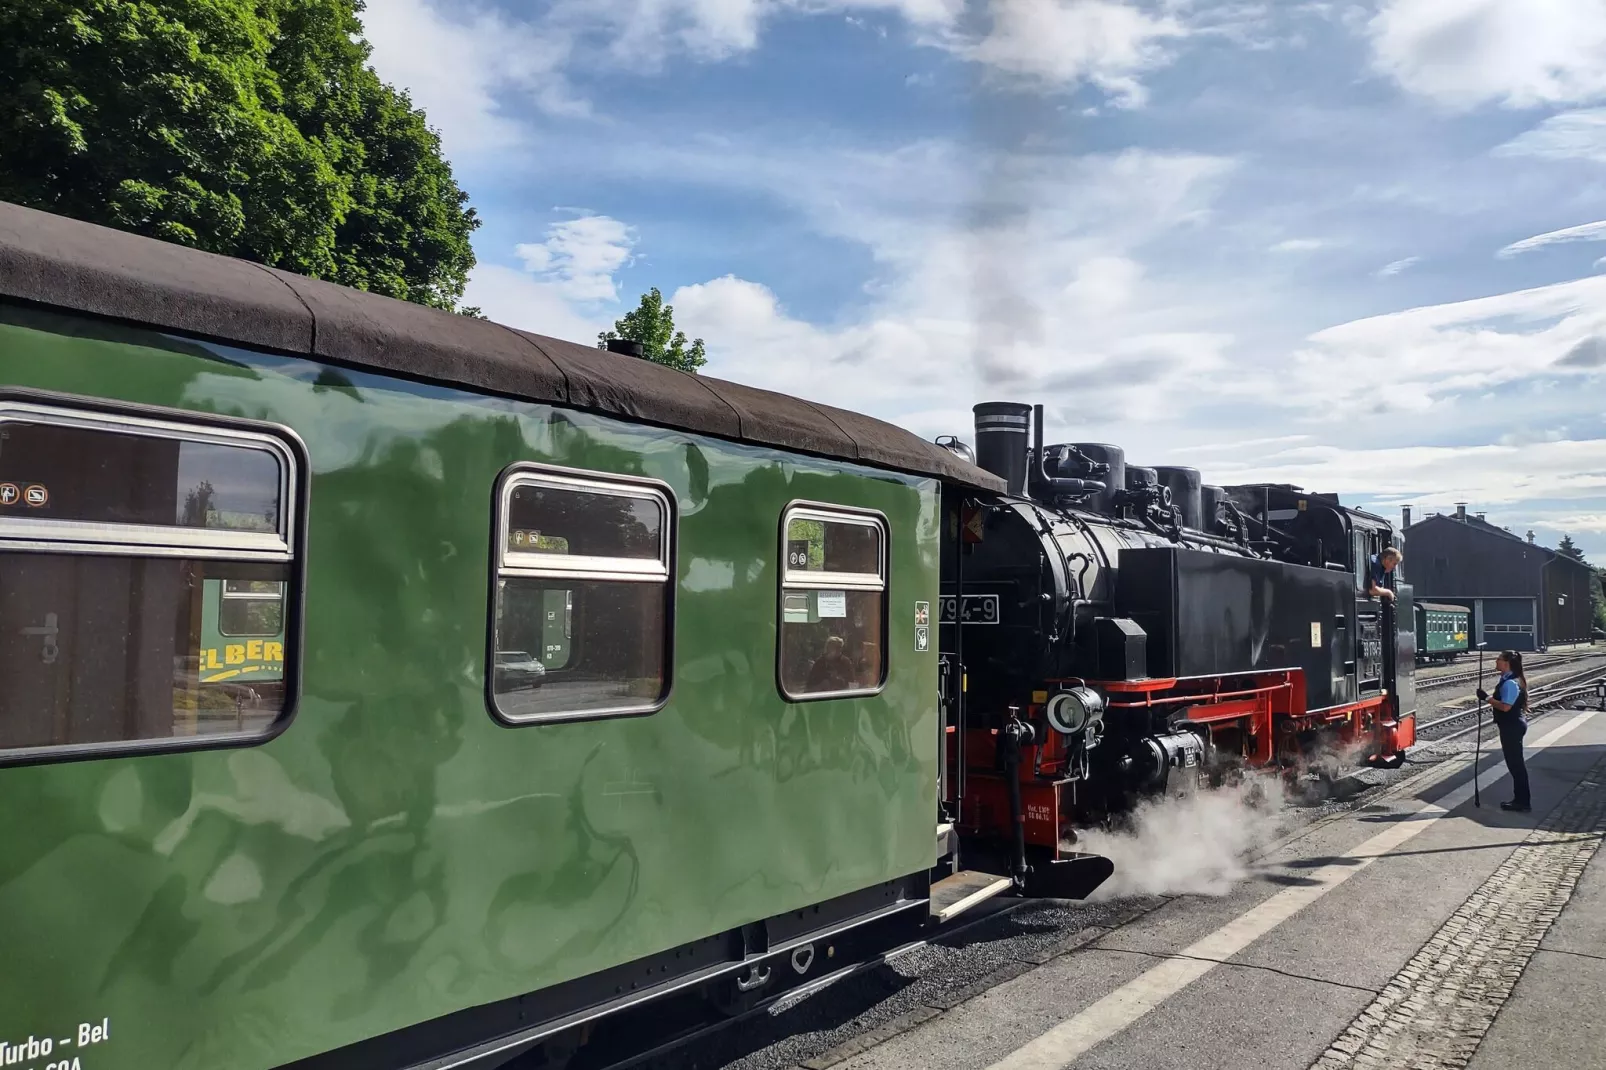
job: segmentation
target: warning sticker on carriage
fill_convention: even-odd
[[[1322,626],[1320,621],[1314,621],[1311,625],[1311,644],[1313,648],[1319,648],[1322,644]]]
[[[929,650],[929,641],[930,629],[929,625],[917,625],[915,631],[915,648],[917,652],[924,652]]]

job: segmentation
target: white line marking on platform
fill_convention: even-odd
[[[1061,1070],[1099,1044],[1125,1030],[1156,1007],[1383,856],[1396,849],[1468,801],[1474,796],[1471,780],[1347,852],[1345,864],[1332,863],[1306,875],[1313,883],[1281,891],[1180,952],[1178,957],[1164,961],[992,1065],[988,1070]],[[1531,754],[1555,744],[1593,715],[1586,710],[1527,747]],[[1489,788],[1503,775],[1483,784]]]

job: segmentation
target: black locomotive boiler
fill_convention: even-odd
[[[1342,505],[1336,497],[1285,485],[1212,486],[1192,468],[1131,466],[1120,447],[1089,443],[1044,445],[1041,406],[1000,402],[975,406],[976,450],[950,438],[940,442],[1006,481],[1006,494],[954,490],[945,498],[944,582],[939,623],[947,748],[942,796],[945,812],[972,861],[991,852],[1027,890],[1076,896],[1108,875],[1109,863],[1078,852],[1076,829],[1124,812],[1145,797],[1206,787],[1248,766],[1304,772],[1320,754],[1395,765],[1414,741],[1414,641],[1410,587],[1397,583],[1393,602],[1366,594],[1368,558],[1399,539],[1385,519]]]

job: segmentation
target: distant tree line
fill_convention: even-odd
[[[1606,630],[1606,568],[1592,567],[1591,599],[1593,619],[1593,627]],[[1576,545],[1569,534],[1564,534],[1558,544],[1557,553],[1584,564],[1588,564],[1583,553]]]

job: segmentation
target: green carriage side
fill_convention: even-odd
[[[1460,654],[1469,651],[1470,629],[1470,613],[1465,607],[1451,604],[1416,602],[1415,607],[1418,661],[1452,663]]]
[[[0,1041],[88,1037],[95,1070],[492,1065],[551,1032],[687,986],[819,977],[864,941],[923,919],[936,848],[939,759],[938,660],[921,611],[938,601],[942,485],[997,489],[998,481],[915,437],[865,417],[0,204],[0,482],[40,488],[49,505],[0,507],[0,631],[21,639],[0,646],[0,805],[14,815],[0,869],[9,969],[0,973]]]

